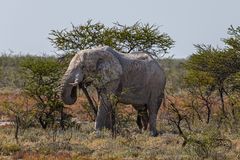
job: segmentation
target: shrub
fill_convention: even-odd
[[[64,106],[58,95],[59,80],[62,74],[63,64],[59,63],[55,57],[33,57],[29,56],[24,59],[21,63],[23,73],[23,77],[25,81],[25,85],[23,89],[25,93],[36,101],[34,107],[36,111],[35,117],[37,118],[42,127],[42,128],[46,129],[47,127],[52,126],[58,121],[62,129],[64,129],[69,121],[70,120],[70,116],[64,112]]]

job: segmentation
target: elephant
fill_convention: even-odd
[[[96,89],[99,95],[100,103],[96,119],[95,126],[96,130],[99,131],[105,127],[107,128],[111,128],[110,121],[114,122],[114,117],[109,116],[112,112],[117,103],[130,104],[138,111],[138,116],[137,121],[139,128],[149,128],[151,136],[157,136],[158,132],[156,128],[156,122],[158,111],[162,102],[166,81],[166,79],[164,71],[156,60],[151,57],[147,52],[135,52],[128,54],[124,54],[117,51],[108,46],[104,46],[102,47],[98,47],[91,49],[82,50],[76,53],[72,59],[62,79],[61,86],[61,97],[64,103],[70,105],[75,103],[77,98],[77,86],[82,83],[92,84]]]

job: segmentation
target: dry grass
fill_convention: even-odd
[[[199,152],[198,148],[190,143],[184,147],[182,147],[183,139],[177,134],[173,134],[174,128],[163,120],[163,115],[166,108],[162,107],[160,114],[159,114],[162,119],[157,125],[159,130],[163,131],[163,134],[155,138],[149,136],[149,132],[140,133],[137,128],[135,121],[136,116],[131,108],[123,108],[122,113],[133,113],[132,117],[126,122],[125,122],[116,138],[111,137],[112,134],[108,131],[103,131],[102,136],[97,138],[94,132],[94,123],[82,123],[65,131],[57,130],[56,132],[50,129],[46,130],[38,128],[31,128],[24,130],[20,130],[19,140],[19,144],[17,144],[14,138],[14,126],[2,127],[0,129],[0,159],[12,159],[43,160],[47,159],[54,160],[76,159],[85,160],[109,159],[116,160],[125,159],[129,160],[148,159],[174,160],[197,159],[204,159],[196,153]],[[208,148],[212,150],[208,158],[209,159],[240,159],[240,136],[237,134],[226,134],[228,139],[232,140],[232,145],[231,149],[219,148]],[[90,119],[84,113],[81,104],[86,101],[83,97],[80,97],[75,105],[68,110],[73,113],[74,117],[84,121]],[[190,135],[192,136],[199,137],[199,139],[208,140],[207,134],[202,134],[203,131],[208,133],[208,129],[203,130],[206,126],[201,127],[201,124],[197,124],[193,127],[199,130],[199,135]],[[0,101],[8,100],[9,96],[13,100],[21,102],[22,97],[18,95],[13,95],[10,93],[0,94]],[[35,102],[29,100],[31,104]],[[207,140],[205,144],[210,144]],[[11,96],[17,96],[14,98]]]
[[[128,137],[118,136],[115,139],[111,138],[111,133],[108,131],[103,131],[102,137],[97,138],[93,130],[93,124],[85,124],[79,130],[73,129],[65,131],[60,131],[56,133],[56,139],[54,140],[53,132],[50,130],[44,131],[41,129],[32,128],[21,132],[19,140],[20,144],[16,144],[13,135],[14,131],[13,128],[5,128],[0,130],[0,138],[2,141],[0,144],[2,158],[25,159],[99,159],[173,159],[183,159],[183,157],[189,157],[181,147],[182,139],[176,135],[168,134],[154,138],[149,136],[147,132],[140,134],[134,133]]]
[[[186,147],[182,147],[183,139],[176,134],[167,133],[157,137],[150,137],[148,132],[138,133],[131,129],[131,135],[125,136],[118,135],[116,138],[111,138],[111,133],[108,131],[103,131],[101,138],[95,136],[93,123],[88,124],[84,124],[78,129],[73,128],[66,131],[59,130],[56,133],[51,130],[47,130],[45,131],[41,129],[33,128],[28,129],[21,133],[19,139],[20,144],[16,144],[13,136],[14,132],[13,128],[1,128],[0,133],[0,137],[1,141],[0,146],[0,159],[33,159],[48,159],[52,160],[75,159],[88,159],[92,160],[99,159],[110,159],[114,160],[127,159],[152,159],[171,160],[200,159],[193,151]],[[240,147],[240,141],[238,135],[232,140],[233,144],[231,150],[214,153],[210,159],[236,159],[240,154],[239,145]]]

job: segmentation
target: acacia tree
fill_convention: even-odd
[[[227,48],[231,50],[233,50],[239,54],[240,48],[240,26],[239,26],[235,28],[232,26],[230,26],[229,30],[228,28],[228,33],[230,36],[230,37],[223,40],[228,46]]]
[[[190,69],[192,68],[187,68],[188,71],[187,72],[184,78],[185,87],[190,94],[194,99],[195,97],[197,101],[194,101],[198,103],[199,99],[201,104],[202,103],[206,108],[207,110],[207,116],[206,123],[209,123],[210,121],[212,110],[212,96],[214,92],[215,88],[214,79],[204,72],[197,72],[193,70]],[[198,112],[198,110],[202,108],[199,108],[198,109],[199,105],[193,104],[193,106],[191,106],[196,108],[193,108],[197,113],[200,120],[203,120]],[[198,107],[195,107],[195,105],[198,106]],[[188,67],[190,66],[186,66],[184,67]]]
[[[59,80],[62,74],[62,64],[58,62],[56,58],[52,57],[36,57],[28,56],[23,59],[21,63],[22,71],[22,76],[25,83],[23,89],[25,93],[36,101],[34,107],[35,111],[36,109],[35,116],[44,130],[51,125],[54,125],[59,118],[61,127],[64,129],[66,120],[70,117],[65,113],[63,112],[64,106],[59,98],[58,93]]]
[[[224,97],[225,95],[229,97],[230,95],[229,91],[229,86],[232,86],[231,80],[235,80],[236,76],[239,75],[240,69],[240,65],[239,67],[240,61],[239,42],[239,26],[237,29],[229,28],[229,33],[231,37],[223,41],[229,46],[223,49],[215,48],[211,46],[203,45],[196,45],[197,52],[191,56],[187,61],[185,65],[186,69],[190,72],[195,74],[197,76],[191,77],[189,73],[187,76],[188,81],[188,85],[195,81],[196,77],[202,74],[205,74],[206,79],[212,79],[208,82],[204,81],[208,83],[201,84],[201,87],[204,86],[208,88],[213,92],[212,88],[219,93],[221,104],[221,109],[224,116],[226,116]],[[199,78],[198,81],[199,83]]]
[[[79,50],[88,49],[96,46],[100,46],[107,45],[115,49],[124,53],[129,53],[133,51],[146,51],[153,54],[153,56],[157,56],[160,57],[166,54],[169,49],[173,47],[174,42],[167,33],[161,33],[158,26],[154,25],[140,23],[138,22],[130,26],[122,25],[118,23],[114,23],[112,27],[108,27],[101,23],[93,23],[90,19],[86,24],[77,26],[72,25],[72,29],[70,30],[65,29],[60,31],[56,30],[52,30],[49,38],[54,47],[58,49],[59,51],[63,51],[64,53],[75,52]]]
[[[223,40],[227,46],[227,48],[228,52],[232,54],[232,58],[233,60],[229,66],[237,73],[230,77],[229,82],[231,85],[231,90],[239,93],[240,89],[240,57],[240,26],[239,26],[235,28],[232,26],[230,26],[230,27],[228,30],[229,37]]]

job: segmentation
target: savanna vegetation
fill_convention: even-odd
[[[194,53],[186,59],[175,59],[167,52],[174,46],[174,42],[168,34],[160,32],[160,28],[154,25],[138,23],[128,27],[115,22],[112,27],[108,27],[101,23],[95,23],[88,21],[85,25],[73,26],[68,30],[54,30],[50,32],[49,40],[57,50],[58,55],[52,56],[21,55],[2,53],[0,59],[0,114],[1,122],[8,120],[12,123],[0,127],[0,158],[5,159],[240,159],[240,103],[239,99],[240,85],[240,27],[229,26],[228,36],[223,39],[225,47],[221,48],[212,46],[208,44],[196,44]],[[146,51],[159,61],[167,76],[167,82],[165,99],[158,116],[157,128],[161,134],[157,137],[150,137],[148,132],[138,130],[136,123],[136,113],[131,107],[120,104],[116,111],[116,135],[112,136],[111,131],[105,130],[100,137],[96,137],[94,130],[95,110],[97,110],[98,102],[96,91],[91,86],[87,88],[90,98],[80,90],[78,101],[72,106],[64,105],[59,96],[59,87],[61,79],[71,58],[76,51],[91,48],[99,45],[107,45],[127,54],[134,51]]]

